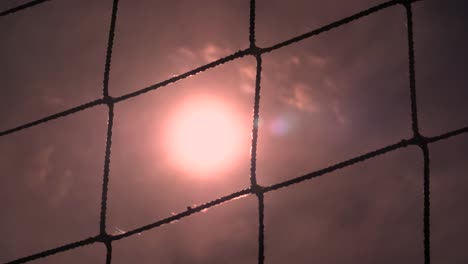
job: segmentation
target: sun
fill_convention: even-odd
[[[174,106],[174,111],[170,114],[166,132],[165,143],[168,156],[172,164],[176,167],[190,174],[208,176],[230,169],[235,164],[241,154],[246,151],[242,148],[245,131],[238,113],[234,107],[221,98],[213,96],[198,96],[188,98]]]

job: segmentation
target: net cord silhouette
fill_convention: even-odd
[[[265,263],[264,224],[264,194],[273,191],[306,181],[396,150],[410,146],[416,146],[421,149],[423,160],[423,236],[424,264],[430,264],[430,165],[429,144],[460,135],[468,132],[468,126],[436,136],[428,137],[422,135],[419,130],[418,121],[415,69],[412,4],[422,0],[394,0],[385,2],[295,37],[265,48],[256,46],[255,25],[255,19],[256,9],[255,0],[250,0],[249,35],[249,48],[237,52],[153,85],[115,98],[109,95],[109,79],[119,0],[113,0],[103,81],[103,94],[101,98],[37,120],[9,129],[0,132],[0,136],[4,136],[88,109],[101,105],[106,105],[108,109],[108,121],[105,150],[101,205],[99,227],[100,233],[95,236],[13,260],[6,263],[24,263],[95,243],[103,243],[106,247],[106,263],[111,263],[112,257],[112,242],[176,221],[215,206],[243,196],[256,195],[258,199],[258,264]],[[258,125],[260,105],[260,85],[262,70],[262,55],[293,44],[349,23],[380,11],[401,4],[406,10],[408,45],[409,83],[411,102],[411,117],[413,137],[395,143],[298,177],[268,186],[261,186],[257,183],[256,170],[256,158],[258,135]],[[114,105],[118,103],[160,88],[228,62],[238,59],[245,56],[253,56],[256,60],[256,73],[252,131],[250,182],[250,187],[216,199],[195,207],[188,207],[187,210],[160,220],[115,236],[106,232],[107,197],[110,172],[111,151],[114,110]],[[0,17],[10,15],[44,3],[51,0],[37,0],[0,12]]]

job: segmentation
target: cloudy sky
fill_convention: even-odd
[[[396,6],[326,33],[263,55],[257,173],[259,184],[266,186],[299,176],[411,137],[411,126],[405,8]],[[159,220],[219,197],[249,187],[251,128],[256,63],[254,58],[247,56],[162,88],[116,104],[110,171],[107,232],[119,234]],[[413,146],[265,195],[265,263],[419,263],[423,262],[422,225],[422,157],[420,149]],[[107,107],[101,105],[58,120],[0,137],[0,263],[5,262],[98,234],[107,119]],[[101,97],[107,39],[112,0],[54,0],[0,19],[0,132]],[[109,84],[110,94],[115,97],[135,91],[248,47],[249,0],[205,0],[139,1],[120,0]],[[468,4],[462,0],[426,0],[414,4],[414,25],[419,116],[422,135],[433,136],[468,125],[467,33],[465,29]],[[249,195],[173,223],[113,243],[113,263],[257,263],[257,199]],[[434,263],[466,263],[468,256],[463,240],[468,235],[466,206],[468,187],[468,138],[467,134],[431,145],[432,256]],[[228,109],[231,128],[220,133],[236,130],[236,154],[224,159],[222,169],[202,173],[174,162],[172,124],[185,118],[174,113],[194,111],[187,106],[209,96]],[[256,45],[267,47],[382,2],[382,0],[324,1],[294,0],[257,0]],[[97,244],[62,253],[33,263],[104,263],[105,246]],[[1,0],[0,12],[27,1]]]

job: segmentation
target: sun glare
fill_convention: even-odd
[[[182,169],[188,173],[208,176],[228,169],[235,164],[238,159],[239,155],[245,152],[243,148],[242,141],[244,130],[235,109],[219,98],[209,96],[203,97],[189,98],[176,106],[174,112],[170,115],[169,124],[167,127],[166,146],[170,159],[175,166]]]

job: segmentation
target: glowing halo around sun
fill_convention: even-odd
[[[239,159],[239,155],[245,154],[247,150],[243,149],[243,139],[246,132],[235,108],[228,104],[223,99],[213,96],[194,96],[186,99],[175,105],[173,111],[169,116],[166,128],[165,143],[166,152],[171,164],[187,173],[199,176],[204,176],[208,177],[214,174],[230,169]]]

